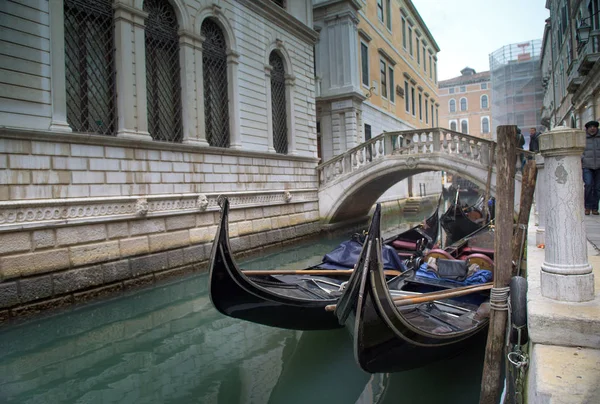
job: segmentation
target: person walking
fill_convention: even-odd
[[[589,215],[590,211],[594,215],[599,215],[598,208],[600,193],[600,136],[598,133],[599,122],[595,121],[590,121],[585,124],[586,132],[586,144],[582,158],[583,177],[584,187],[584,201],[585,215]]]

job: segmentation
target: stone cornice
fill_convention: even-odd
[[[354,100],[357,100],[361,102],[365,100],[366,100],[366,96],[363,94],[359,92],[348,92],[348,93],[332,95],[333,96],[318,97],[317,96],[316,101],[321,102],[330,101],[341,100],[350,98]]]
[[[242,156],[248,156],[266,158],[274,158],[280,160],[293,161],[312,162],[316,163],[320,160],[313,157],[284,155],[283,154],[224,148],[167,142],[161,142],[126,139],[112,136],[78,133],[63,133],[47,131],[24,129],[4,127],[0,127],[0,138],[8,138],[24,140],[33,140],[50,142],[88,144],[93,145],[120,147],[126,147],[158,150],[179,151],[183,152],[219,155]]]
[[[327,8],[338,3],[344,3],[344,2],[349,4],[356,10],[357,10],[361,9],[363,5],[357,0],[341,0],[343,1],[337,0],[328,0],[330,1],[325,1],[320,3],[313,6],[313,10],[318,10],[322,8]]]
[[[226,196],[230,199],[232,209],[312,202],[318,201],[318,189],[280,189],[282,190],[264,191],[226,192],[199,194],[142,195],[118,197],[76,198],[41,200],[0,201],[0,233],[47,228],[130,220],[144,218],[159,217],[217,211],[219,210],[218,201],[219,196]],[[140,212],[140,205],[144,206],[143,212]]]
[[[113,5],[113,9],[116,11],[123,10],[128,12],[132,15],[140,17],[144,19],[148,17],[149,13],[139,9],[133,7],[122,2],[117,0]]]
[[[366,41],[369,42],[372,40],[372,37],[367,34],[363,29],[358,29],[359,36]]]
[[[382,56],[393,66],[394,66],[398,63],[382,48],[378,48],[378,53]]]
[[[545,157],[552,156],[556,156],[581,155],[585,149],[586,141],[585,132],[580,129],[573,129],[565,127],[557,127],[550,131],[542,134],[539,138],[539,146],[541,154]]]
[[[316,31],[312,29],[270,1],[260,2],[249,0],[239,0],[237,1],[256,13],[285,30],[297,36],[301,39],[311,44],[316,43],[319,35]]]

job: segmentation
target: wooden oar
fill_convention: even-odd
[[[280,275],[312,275],[333,276],[337,276],[341,275],[348,276],[352,274],[354,270],[242,270],[242,273],[247,276],[257,276]],[[384,273],[388,276],[396,276],[401,275],[401,272],[396,270],[385,270]]]
[[[472,293],[491,289],[493,286],[493,282],[477,285],[473,285],[447,290],[425,293],[418,296],[411,295],[409,296],[399,296],[392,299],[397,307],[426,302],[467,295]],[[336,305],[329,305],[324,308],[327,312],[335,311]]]
[[[393,299],[397,307],[426,302],[445,299],[453,297],[457,297],[477,292],[491,289],[494,283],[490,283],[475,285],[463,288],[457,288],[440,292],[439,291],[435,292],[426,293],[419,296],[401,296]]]

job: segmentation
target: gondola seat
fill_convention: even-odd
[[[480,268],[492,271],[494,267],[494,263],[492,259],[487,255],[478,253],[474,253],[460,258],[466,260],[469,266],[473,264],[477,264]]]
[[[417,247],[417,242],[401,240],[394,240],[391,244],[392,247],[398,250],[408,250],[415,251]]]
[[[424,262],[426,262],[431,258],[437,258],[448,259],[452,260],[457,258],[452,257],[452,255],[446,251],[441,249],[432,249],[426,254],[424,258]]]
[[[484,254],[491,258],[494,256],[495,249],[484,248],[475,246],[471,247],[470,246],[463,248],[461,251],[461,255],[480,254]]]

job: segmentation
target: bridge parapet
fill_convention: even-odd
[[[376,163],[380,160],[393,155],[418,155],[439,153],[453,156],[488,167],[495,160],[490,161],[490,148],[495,142],[442,128],[433,128],[392,132],[385,132],[322,164],[317,167],[321,187],[347,176],[365,167]]]

